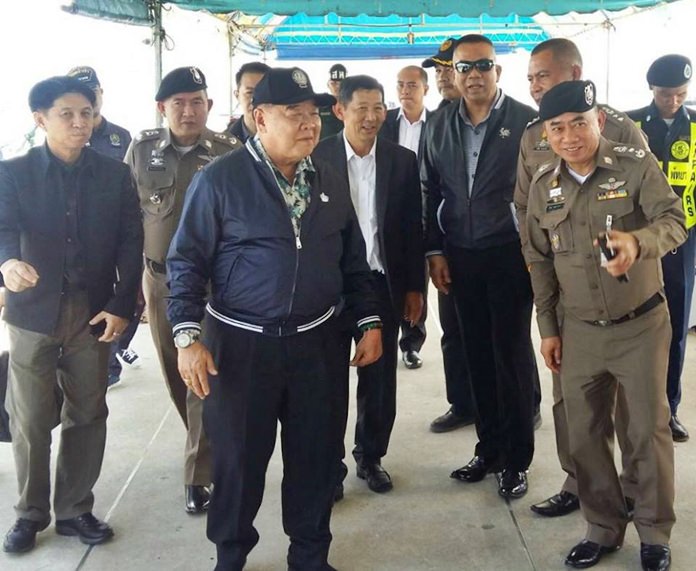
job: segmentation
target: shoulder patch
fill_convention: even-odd
[[[635,158],[633,159],[637,160],[641,160],[646,157],[647,154],[645,150],[638,147],[632,146],[623,145],[613,146],[612,150],[619,156]]]
[[[140,132],[135,138],[135,142],[137,142],[159,138],[164,129],[160,128],[159,129],[145,130]]]

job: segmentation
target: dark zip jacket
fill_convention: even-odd
[[[520,240],[512,207],[520,139],[528,122],[536,116],[536,111],[501,93],[491,110],[470,197],[466,181],[471,177],[467,170],[464,155],[464,120],[460,114],[461,100],[456,100],[432,115],[424,127],[426,131],[421,163],[421,178],[426,198],[426,253],[442,252],[445,242],[460,248],[483,249]]]
[[[269,164],[259,157],[249,140],[244,147],[219,158],[200,171],[194,178],[188,190],[180,224],[172,242],[167,260],[170,294],[168,305],[168,317],[175,331],[190,327],[197,328],[203,317],[208,283],[212,284],[208,312],[228,324],[269,335],[282,336],[301,332],[326,320],[345,303],[351,308],[359,325],[379,320],[379,308],[374,292],[363,239],[351,201],[348,186],[330,166],[320,161],[314,161],[315,173],[310,173],[311,195],[309,207],[302,217],[300,235],[296,238],[286,204]]]

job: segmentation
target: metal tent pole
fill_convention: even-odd
[[[164,31],[162,24],[162,7],[161,0],[152,0],[150,6],[152,12],[153,22],[152,26],[153,38],[153,45],[155,52],[155,93],[158,89],[162,79],[162,50]],[[163,123],[163,118],[159,112],[155,111],[156,114],[155,123],[157,127],[161,127]]]

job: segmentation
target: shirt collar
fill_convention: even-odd
[[[349,142],[345,134],[345,130],[343,130],[342,134],[345,146],[347,161],[348,163],[352,157],[364,158],[366,157],[359,157],[355,152]],[[376,136],[370,151],[366,156],[370,156],[374,159],[376,156],[376,150],[377,138]]]
[[[200,146],[206,149],[206,151],[211,151],[213,147],[213,132],[206,127],[202,132],[198,139],[192,148]],[[166,128],[164,131],[163,137],[157,145],[158,150],[163,151],[168,145],[174,147],[174,143],[172,137],[170,129]]]
[[[491,106],[487,115],[480,123],[481,124],[487,122],[493,112],[501,107],[505,97],[501,89],[497,88],[496,94]],[[467,113],[465,99],[462,97],[459,104],[459,113],[462,118],[467,124],[471,124]]]
[[[418,124],[416,123],[420,122],[424,123],[426,119],[426,109],[424,106],[418,119],[413,123],[408,122],[411,125]],[[397,116],[397,120],[401,120],[402,117],[405,121],[409,121],[408,120],[403,111],[403,107],[400,107]]]
[[[660,117],[659,111],[656,106],[654,100],[653,100],[649,106],[648,111],[646,118],[646,122],[656,119],[660,119],[665,120]],[[673,118],[675,122],[682,119],[690,120],[689,115],[686,106],[682,105]]]
[[[249,138],[247,141],[248,146],[250,146],[253,154],[255,152],[257,160],[261,160],[266,162],[279,174],[283,176],[281,172],[267,153],[257,133],[254,137]],[[295,176],[296,177],[302,173],[308,172],[312,173],[316,170],[313,164],[311,157],[308,156],[302,159],[301,159],[297,166]]]

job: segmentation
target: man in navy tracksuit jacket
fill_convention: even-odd
[[[182,378],[204,401],[204,423],[213,453],[213,494],[208,516],[208,537],[217,545],[218,571],[242,569],[259,536],[252,524],[262,499],[266,468],[275,444],[277,421],[281,422],[284,469],[283,488],[283,525],[290,539],[288,567],[293,570],[333,570],[327,560],[331,536],[329,525],[333,494],[338,475],[341,433],[338,410],[343,349],[336,315],[347,305],[364,333],[351,363],[361,367],[377,360],[381,353],[381,324],[362,237],[346,182],[327,165],[308,157],[318,141],[320,122],[317,106],[335,103],[333,96],[314,94],[306,73],[297,68],[270,70],[256,86],[253,99],[257,135],[243,147],[213,162],[195,177],[188,192],[182,218],[167,260],[171,293],[168,316],[173,326]],[[206,311],[205,329],[199,343],[200,324]],[[211,290],[206,306],[208,283]]]

